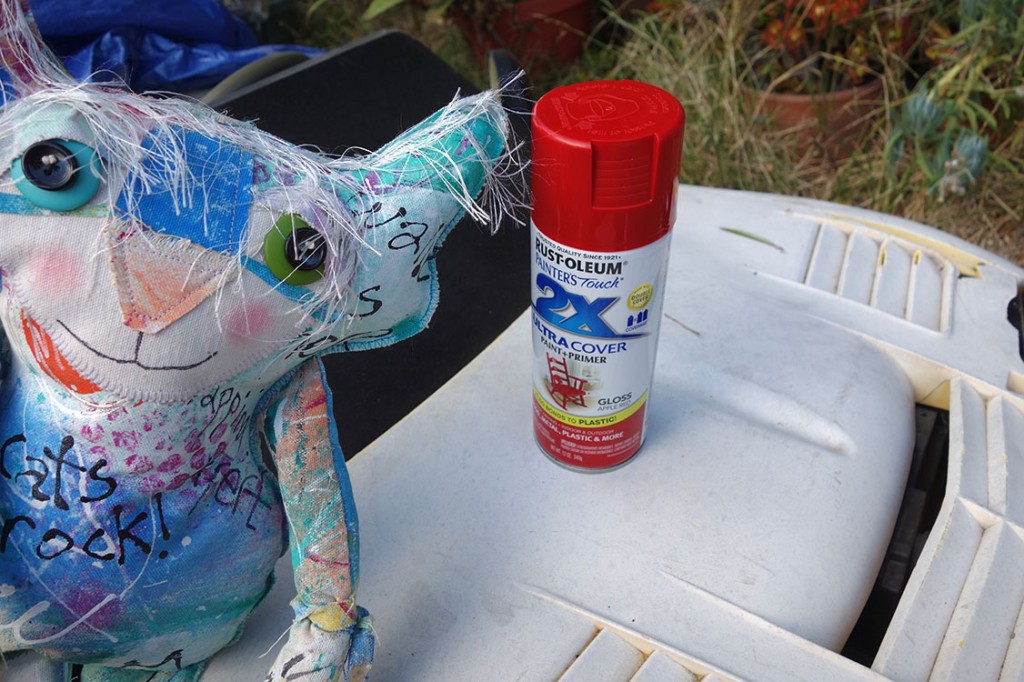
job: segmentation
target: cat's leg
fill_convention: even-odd
[[[313,359],[298,370],[275,404],[273,418],[266,421],[273,426],[274,455],[285,509],[288,517],[297,595],[292,604],[296,616],[286,641],[273,664],[266,682],[280,682],[301,678],[303,682],[362,682],[368,675],[374,652],[374,634],[368,613],[356,605],[354,595],[358,554],[356,515],[351,487],[337,440],[329,391],[321,362]]]

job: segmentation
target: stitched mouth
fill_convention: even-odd
[[[134,365],[146,370],[159,371],[175,370],[180,371],[189,370],[200,366],[207,362],[217,355],[218,351],[213,352],[203,359],[193,363],[180,365],[150,365],[138,360],[144,336],[144,332],[137,332],[132,358],[118,358],[102,352],[77,335],[61,320],[55,321],[73,338],[86,349],[99,357],[119,364]]]

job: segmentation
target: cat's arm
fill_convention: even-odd
[[[296,617],[286,642],[267,679],[275,682],[301,676],[303,681],[364,680],[372,661],[374,638],[367,613],[356,604],[354,595],[358,572],[358,542],[354,501],[333,421],[330,395],[319,359],[311,359],[301,366],[268,409],[264,428],[278,471],[278,477],[287,518],[297,594],[292,604]]]

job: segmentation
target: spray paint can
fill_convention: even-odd
[[[542,450],[558,463],[583,472],[605,470],[622,465],[638,451],[644,439],[655,362],[685,115],[677,100],[659,88],[635,81],[593,81],[557,88],[538,100],[533,112],[532,189],[533,193],[532,236],[533,409],[535,437]]]

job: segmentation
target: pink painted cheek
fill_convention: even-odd
[[[237,306],[229,312],[225,321],[225,328],[230,336],[240,341],[261,337],[271,328],[273,320],[272,309],[270,305],[260,302],[247,302]]]
[[[57,247],[38,251],[33,254],[28,265],[33,289],[36,294],[52,299],[63,298],[80,291],[85,282],[85,274],[83,266],[71,251]]]

